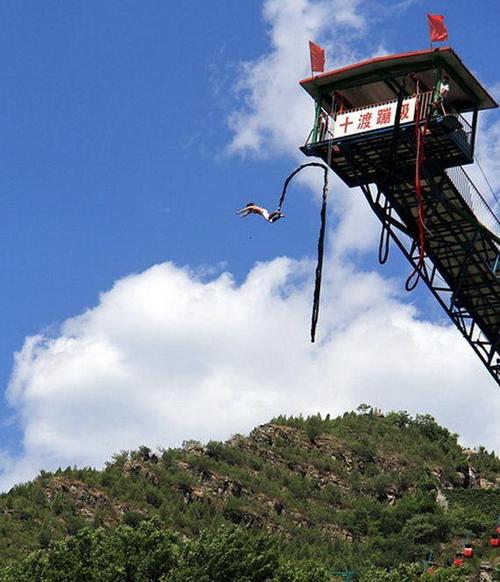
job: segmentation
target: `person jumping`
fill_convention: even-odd
[[[273,223],[280,219],[284,217],[284,214],[277,210],[270,213],[267,209],[256,205],[254,202],[249,202],[245,207],[235,213],[239,216],[245,217],[251,214],[257,214],[261,216],[266,220],[271,223]]]

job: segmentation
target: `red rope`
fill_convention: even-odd
[[[424,125],[420,128],[421,113],[420,108],[421,104],[420,97],[417,95],[416,106],[416,121],[415,125],[416,139],[416,151],[415,178],[415,189],[417,201],[418,249],[419,247],[419,256],[417,264],[405,283],[405,288],[409,291],[413,290],[418,283],[424,265],[426,241],[425,234],[425,202],[421,185],[421,171],[424,160],[424,150],[425,142],[428,126],[429,116],[427,116]]]

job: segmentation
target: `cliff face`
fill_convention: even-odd
[[[147,517],[156,516],[167,526],[190,538],[202,529],[227,521],[276,535],[294,556],[322,559],[340,552],[354,562],[371,553],[382,566],[424,557],[430,546],[444,559],[450,559],[466,534],[477,543],[478,555],[494,560],[488,549],[488,535],[495,527],[500,498],[498,484],[500,461],[488,451],[464,451],[457,443],[457,438],[425,415],[413,419],[405,413],[367,414],[348,414],[333,420],[316,416],[305,419],[280,417],[253,430],[248,436],[235,435],[227,443],[186,441],[181,449],[171,449],[154,453],[144,447],[135,452],[118,454],[102,471],[74,468],[40,475],[34,482],[17,487],[0,497],[0,555],[4,560],[77,532],[86,525],[112,527],[124,522],[134,526]]]

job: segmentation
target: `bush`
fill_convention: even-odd
[[[143,518],[143,516],[137,512],[135,511],[128,510],[124,512],[123,517],[123,523],[129,526],[134,528],[138,527]]]
[[[316,439],[323,431],[323,421],[319,413],[316,415],[314,415],[307,418],[305,424],[305,431],[308,438],[310,442],[314,444]]]
[[[431,544],[435,542],[445,541],[449,535],[451,528],[449,523],[443,516],[432,514],[425,514],[421,515],[416,515],[410,518],[406,523],[402,531],[402,535],[408,539],[420,544]]]
[[[122,525],[111,531],[85,529],[73,538],[51,544],[47,550],[35,552],[18,562],[11,563],[0,571],[0,579],[4,582],[70,581],[107,582],[143,582],[147,581],[180,582],[197,582],[215,580],[222,582],[327,582],[328,578],[322,568],[307,562],[299,563],[283,558],[275,541],[265,535],[256,535],[243,528],[225,525],[205,532],[193,540],[181,541],[178,536],[162,528],[157,520],[142,522],[138,528]]]

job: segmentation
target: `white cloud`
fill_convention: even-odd
[[[365,18],[360,10],[362,0],[326,0],[322,1],[300,0],[268,0],[264,5],[263,17],[270,29],[269,33],[271,50],[256,61],[243,63],[237,89],[244,102],[244,107],[234,111],[230,118],[230,125],[235,134],[229,147],[230,153],[267,155],[271,152],[297,155],[297,146],[304,142],[312,125],[314,108],[311,99],[297,84],[300,79],[310,76],[309,65],[308,40],[320,41],[327,51],[327,67],[332,68],[354,61],[355,41],[366,26]]]
[[[63,324],[57,337],[29,337],[18,355],[8,391],[9,402],[17,411],[24,430],[24,454],[18,459],[4,458],[0,465],[5,470],[0,479],[2,489],[34,475],[41,468],[71,465],[100,465],[115,452],[145,444],[156,446],[179,445],[184,439],[224,438],[235,432],[243,432],[279,413],[342,412],[365,400],[381,407],[430,412],[472,444],[499,445],[495,427],[500,409],[490,402],[492,382],[456,331],[418,320],[414,307],[399,303],[392,283],[373,273],[359,273],[335,260],[325,281],[318,344],[308,343],[311,287],[312,264],[281,258],[255,266],[239,287],[227,273],[205,280],[168,262],[118,281],[110,291],[102,294],[98,306]],[[470,387],[474,385],[474,399],[469,398]]]
[[[476,151],[480,166],[476,164],[468,171],[479,190],[490,206],[495,211],[497,215],[500,213],[500,207],[497,202],[500,198],[500,120],[498,120],[498,112],[486,114],[481,120],[477,140]],[[495,194],[491,194],[490,187],[492,189]]]

